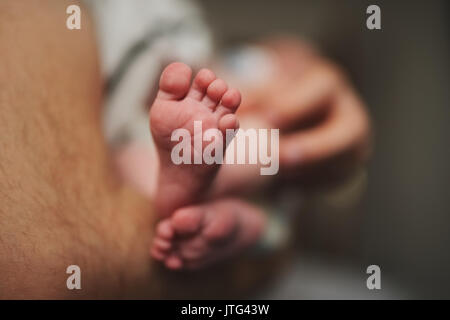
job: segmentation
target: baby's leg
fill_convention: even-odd
[[[151,130],[157,147],[160,161],[159,180],[155,199],[155,203],[161,216],[166,217],[178,208],[188,205],[200,200],[208,190],[220,166],[216,163],[210,164],[205,163],[203,153],[206,147],[221,144],[219,148],[223,154],[225,147],[226,129],[238,129],[238,122],[234,114],[241,101],[240,93],[234,89],[228,89],[227,85],[222,79],[217,79],[213,72],[207,69],[202,69],[196,76],[191,85],[192,70],[186,65],[181,63],[172,63],[163,71],[160,81],[160,89],[150,111]],[[186,131],[190,140],[187,158],[190,163],[175,164],[172,158],[172,149],[180,142],[171,140],[173,132],[179,128]],[[203,134],[209,129],[216,129],[220,135],[215,135],[212,142],[205,143],[194,128],[196,120],[200,123]],[[199,156],[201,164],[194,163],[195,155]],[[200,143],[196,144],[195,139],[199,139]]]
[[[158,223],[156,235],[151,248],[151,253],[154,258],[163,262],[168,268],[176,270],[181,269],[198,269],[227,258],[252,245],[260,238],[265,226],[265,218],[261,210],[243,201],[232,198],[210,201],[205,204],[178,209],[170,218],[164,219]]]

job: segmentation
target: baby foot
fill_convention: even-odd
[[[230,198],[196,206],[192,206],[179,209],[169,218],[164,219],[158,223],[155,237],[151,246],[151,254],[153,258],[164,263],[166,267],[173,270],[188,269],[198,269],[224,259],[255,243],[261,235],[265,226],[265,217],[260,210],[240,200]]]
[[[219,129],[224,139],[227,129],[238,129],[238,121],[234,114],[241,101],[240,93],[235,89],[228,89],[227,85],[222,79],[217,79],[213,72],[207,69],[200,70],[191,84],[192,71],[188,66],[182,63],[173,63],[166,67],[161,76],[159,86],[159,91],[150,111],[150,119],[151,131],[158,150],[160,165],[158,188],[155,199],[155,204],[159,213],[164,217],[170,214],[176,209],[193,203],[198,200],[212,181],[220,165],[214,163],[210,165],[203,162],[199,164],[174,164],[171,158],[172,149],[179,141],[171,141],[171,136],[174,130],[184,128],[190,133],[192,143],[194,139],[194,121],[201,121],[203,132],[211,128]],[[195,151],[201,153],[208,143],[201,143],[202,151],[191,148],[192,152],[191,159],[193,159]],[[222,140],[223,152],[226,146]]]

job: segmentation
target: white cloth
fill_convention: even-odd
[[[150,143],[151,137],[149,130],[148,111],[148,99],[151,93],[156,91],[159,76],[164,66],[173,61],[182,61],[194,67],[201,65],[208,59],[212,50],[211,39],[209,31],[203,22],[200,10],[190,0],[84,0],[91,10],[97,30],[101,59],[104,75],[110,85],[106,102],[104,117],[104,128],[106,137],[109,143],[115,145],[124,141],[138,141],[142,143]]]

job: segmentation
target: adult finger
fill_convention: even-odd
[[[359,145],[365,145],[369,137],[369,120],[365,108],[360,100],[350,88],[343,90],[331,98],[330,106],[330,110],[326,118],[320,124],[313,128],[286,135],[280,139],[280,165],[288,168],[293,167],[299,167],[322,161],[350,150]]]
[[[286,129],[299,124],[309,119],[314,116],[327,111],[330,106],[331,100],[336,94],[340,90],[347,85],[343,73],[338,70],[335,66],[321,60],[319,61],[304,74],[296,80],[278,84],[278,94],[273,94],[265,101],[265,112],[267,119],[275,128]]]

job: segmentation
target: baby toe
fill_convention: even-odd
[[[158,237],[153,240],[153,245],[158,249],[162,251],[167,251],[171,249],[172,247],[172,243],[169,241],[159,237]]]
[[[197,207],[188,207],[182,208],[177,210],[172,216],[170,220],[173,230],[179,235],[184,236],[196,233],[200,228],[202,224],[203,217],[204,215],[203,210]]]
[[[164,239],[168,240],[172,239],[174,235],[174,231],[170,221],[169,219],[165,219],[158,223],[157,227],[156,228],[156,235]]]
[[[178,270],[182,268],[183,266],[183,262],[181,258],[176,254],[171,254],[170,256],[166,258],[165,263],[166,267],[172,270]]]
[[[197,74],[195,78],[187,96],[196,100],[201,101],[204,97],[209,86],[216,78],[215,74],[210,70],[208,69],[201,69]]]
[[[185,64],[179,62],[172,63],[165,68],[161,75],[159,85],[159,91],[156,98],[171,100],[177,100],[183,98],[187,93],[189,89],[191,80],[192,72],[191,68]]]
[[[150,254],[155,260],[162,261],[166,259],[167,257],[167,253],[162,251],[159,249],[154,245],[153,244],[150,250]]]
[[[222,133],[223,135],[227,137],[227,140],[230,140],[228,136],[227,135],[227,130],[237,130],[239,127],[239,122],[235,114],[225,114],[219,121],[219,129]],[[235,133],[237,132],[233,132],[233,137]]]
[[[208,87],[206,96],[202,99],[203,104],[209,108],[214,109],[222,98],[222,97],[226,91],[227,91],[228,87],[225,81],[221,79],[215,79]]]
[[[241,102],[241,96],[240,92],[236,89],[233,88],[228,90],[223,94],[220,105],[218,106],[216,110],[216,114],[217,114],[221,117],[227,114],[236,112],[236,111],[239,106]]]

